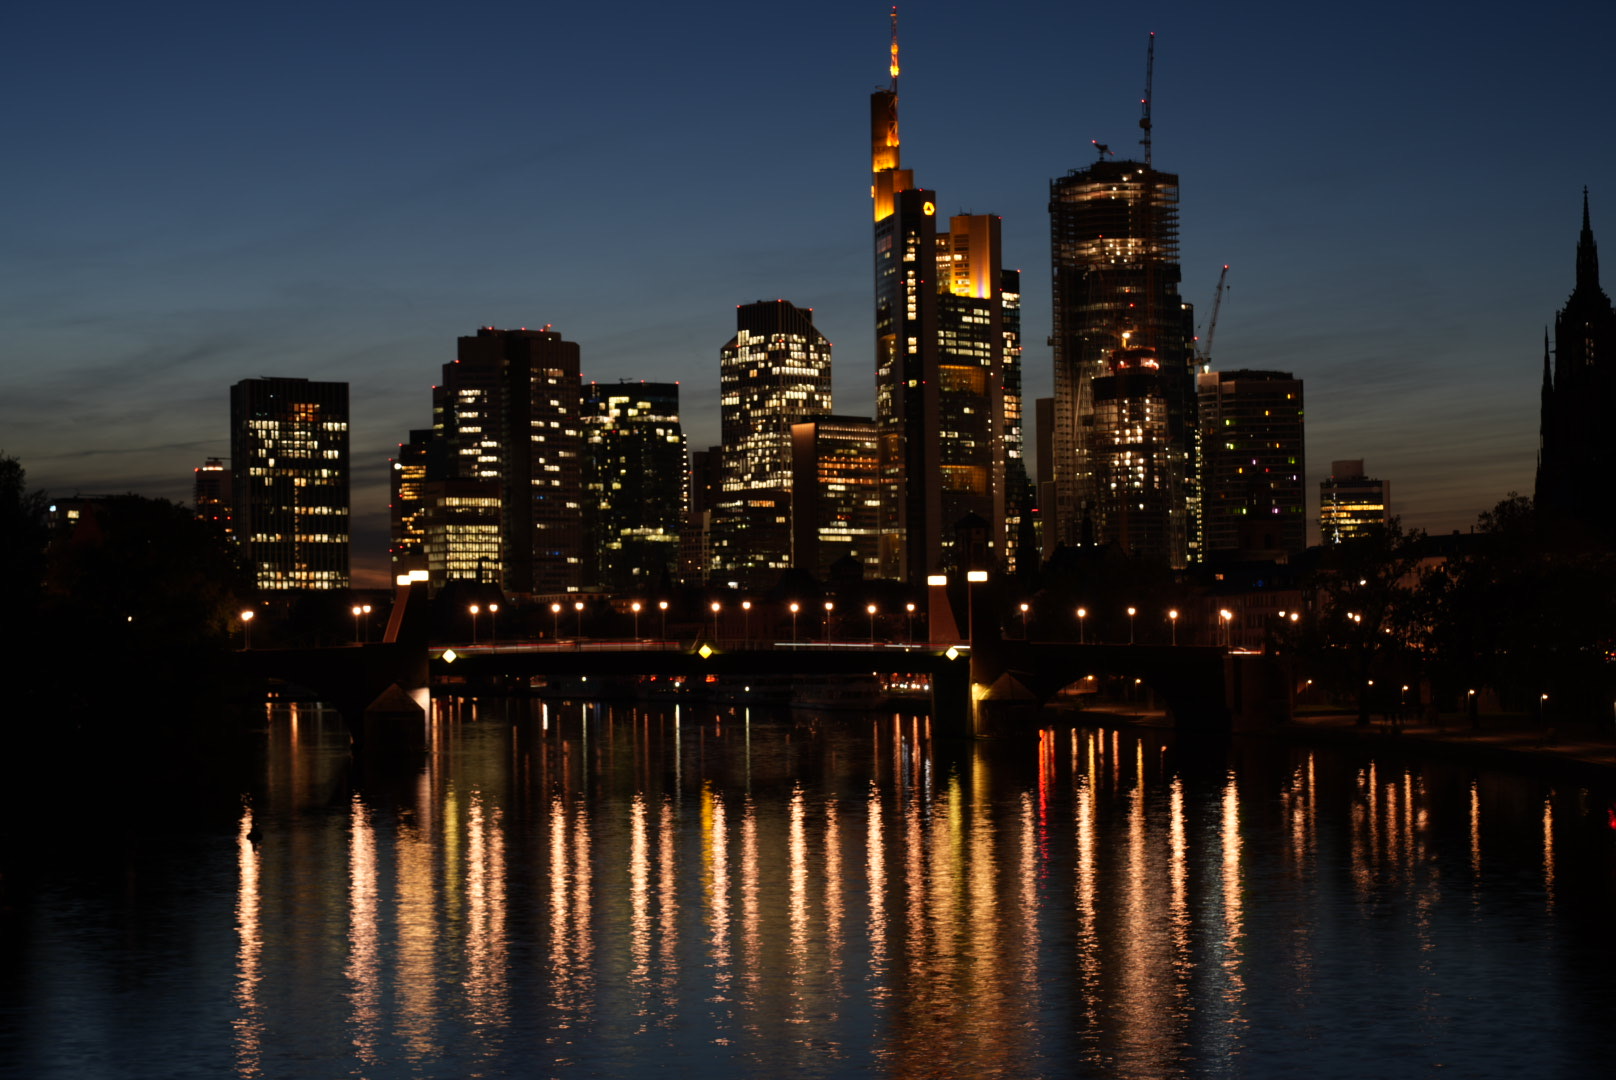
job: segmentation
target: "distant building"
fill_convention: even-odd
[[[678,568],[680,536],[686,513],[688,454],[679,414],[679,384],[625,381],[617,384],[589,384],[584,393],[585,582],[615,592],[655,587]]]
[[[417,517],[421,538],[421,551],[429,577],[429,588],[436,590],[453,581],[499,584],[504,549],[501,486],[497,480],[453,478],[428,480],[422,484],[421,510]]]
[[[688,487],[688,507],[680,539],[679,582],[688,585],[701,585],[713,578],[717,571],[712,552],[712,528],[714,509],[721,497],[723,478],[723,447],[714,446],[692,453]]]
[[[259,378],[240,381],[231,390],[232,519],[243,558],[257,588],[270,591],[348,589],[350,582],[349,386],[343,382],[315,382],[301,378]]]
[[[440,479],[444,476],[443,445],[430,428],[410,431],[408,443],[399,444],[397,456],[390,460],[390,563],[394,576],[416,569],[426,569],[425,550],[425,513],[428,506],[426,487],[429,479]]]
[[[227,536],[233,536],[232,519],[231,471],[220,458],[210,456],[204,464],[194,470],[193,493],[193,507],[195,515],[200,519],[214,523]]]
[[[1303,383],[1288,372],[1237,370],[1201,373],[1198,377],[1198,409],[1203,459],[1203,515],[1208,558],[1273,559],[1301,553],[1307,546],[1303,398]]]
[[[1363,459],[1333,461],[1330,476],[1320,483],[1320,530],[1322,543],[1335,544],[1362,534],[1366,530],[1389,523],[1389,484],[1384,481],[1365,477]]]
[[[1606,491],[1616,466],[1616,443],[1610,432],[1611,417],[1616,414],[1616,313],[1599,283],[1597,250],[1591,226],[1585,188],[1581,231],[1577,248],[1575,286],[1564,307],[1556,314],[1552,370],[1547,335],[1544,344],[1540,437],[1534,504],[1542,520],[1556,529],[1578,533],[1607,546],[1616,544],[1616,503]]]
[[[897,42],[894,16],[890,88],[874,92],[871,101],[873,240],[875,269],[876,413],[880,459],[881,523],[880,576],[914,582],[960,563],[955,551],[956,525],[972,513],[986,522],[993,563],[1009,566],[1022,513],[1032,500],[1025,469],[1021,402],[1020,273],[1003,268],[998,215],[955,215],[945,231],[938,228],[937,192],[916,187],[912,170],[900,167]]]
[[[792,476],[791,424],[831,412],[831,343],[814,327],[812,311],[782,300],[761,301],[737,307],[737,334],[721,349],[720,390],[722,445],[722,490],[715,508],[711,554],[719,574],[749,588],[771,587],[792,564],[790,508]]]
[[[486,327],[458,341],[457,360],[444,366],[443,381],[434,391],[434,433],[444,442],[445,479],[497,481],[500,518],[499,584],[518,594],[558,593],[577,589],[582,583],[582,434],[579,347],[552,330],[504,330]]]
[[[793,526],[793,566],[828,581],[833,563],[851,557],[864,567],[864,576],[873,577],[879,573],[879,461],[875,421],[870,418],[822,416],[794,424],[791,429],[793,477],[790,515]]]

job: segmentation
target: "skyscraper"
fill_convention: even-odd
[[[1307,546],[1304,481],[1305,469],[1302,382],[1287,372],[1237,370],[1201,373],[1197,378],[1203,459],[1203,503],[1207,557],[1270,558],[1302,552]]]
[[[1389,484],[1381,480],[1366,477],[1362,458],[1333,461],[1331,475],[1320,483],[1320,529],[1322,543],[1335,544],[1363,534],[1370,529],[1389,523]]]
[[[874,422],[871,418],[822,416],[794,424],[791,430],[793,457],[792,511],[794,565],[823,580],[829,577],[832,564],[849,555],[861,564],[867,577],[879,574],[879,462]]]
[[[193,508],[197,518],[215,523],[226,537],[233,537],[232,519],[231,472],[220,458],[211,457],[194,470],[193,499]]]
[[[260,378],[240,381],[231,389],[231,435],[233,523],[244,560],[259,590],[344,589],[349,588],[350,542],[349,463],[349,396],[347,383],[315,382],[301,378]]]
[[[615,591],[654,586],[678,568],[680,536],[686,514],[688,454],[679,416],[679,384],[623,380],[617,384],[589,384],[584,395],[585,581]]]
[[[1202,539],[1191,308],[1178,297],[1178,176],[1153,169],[1150,153],[1149,89],[1143,118],[1145,161],[1108,161],[1109,149],[1097,143],[1101,160],[1050,182],[1053,287],[1054,413],[1054,525],[1059,543],[1116,543],[1129,553],[1181,567],[1202,557]]]
[[[1599,283],[1597,250],[1590,222],[1587,192],[1584,188],[1582,226],[1577,247],[1575,286],[1564,307],[1556,314],[1552,370],[1547,336],[1544,343],[1539,453],[1535,486],[1535,507],[1543,522],[1608,545],[1616,543],[1616,504],[1605,491],[1616,467],[1616,441],[1610,433],[1611,418],[1616,415],[1616,313]]]
[[[444,476],[442,441],[434,437],[433,428],[410,430],[408,443],[399,444],[397,456],[389,461],[390,491],[390,558],[392,575],[396,576],[414,569],[425,569],[425,513],[427,506],[427,482]]]
[[[813,325],[812,311],[779,299],[738,306],[736,335],[721,349],[722,490],[715,511],[712,557],[720,573],[751,587],[769,587],[792,565],[790,510],[792,475],[791,424],[831,412],[831,344]]]
[[[988,523],[991,561],[1004,563],[1027,492],[1020,400],[1019,274],[1001,267],[1000,219],[990,214],[951,217],[947,232],[937,229],[936,192],[914,186],[912,171],[901,168],[898,123],[898,49],[894,16],[889,88],[872,94],[871,113],[874,222],[876,355],[876,416],[880,471],[881,576],[910,580],[956,565],[955,525],[973,513]]]
[[[444,366],[443,383],[434,389],[434,432],[445,443],[447,479],[492,481],[497,484],[501,525],[500,579],[508,591],[527,594],[565,592],[581,585],[582,499],[579,347],[548,328],[507,330],[483,327],[473,336],[459,338],[457,360]]]

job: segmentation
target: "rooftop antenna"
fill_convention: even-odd
[[[1142,100],[1142,113],[1139,125],[1143,133],[1140,142],[1144,150],[1144,164],[1147,170],[1152,166],[1152,130],[1151,107],[1154,55],[1154,41],[1155,35],[1153,30],[1149,36],[1145,90]]]
[[[891,28],[890,61],[889,68],[891,80],[890,87],[891,92],[896,94],[898,89],[898,79],[900,71],[899,58],[898,23],[898,7],[894,5],[891,11]]]

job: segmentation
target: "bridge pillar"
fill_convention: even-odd
[[[932,729],[935,736],[946,738],[973,738],[976,734],[976,705],[972,693],[971,662],[965,655],[937,668],[932,677]]]

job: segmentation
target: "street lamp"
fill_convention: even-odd
[[[750,600],[743,600],[741,606],[743,613],[743,644],[745,648],[750,648],[750,625],[749,621],[752,604]]]
[[[709,605],[713,615],[713,639],[716,644],[719,633],[719,614],[721,609],[721,605],[719,601],[714,601]]]
[[[1128,606],[1127,613],[1129,618],[1130,634],[1129,644],[1133,645],[1135,641],[1134,629],[1135,625],[1136,607]]]
[[[825,617],[824,615],[824,635],[825,641],[828,645],[831,641],[829,628],[831,614],[834,608],[834,603],[827,600],[824,604]]]
[[[577,635],[580,640],[582,639],[582,616],[585,604],[581,601],[574,601],[574,607],[576,618]]]
[[[472,644],[476,646],[477,640],[477,617],[480,611],[480,607],[476,604],[471,604],[468,609],[471,617],[472,637]]]
[[[361,644],[361,616],[368,613],[371,609],[371,605],[355,605],[350,609],[354,618],[354,640],[356,644]]]
[[[252,621],[255,616],[255,611],[251,609],[245,609],[240,612],[239,617],[243,625],[244,631],[244,651],[251,649],[251,627]]]
[[[1024,641],[1028,637],[1027,628],[1027,620],[1029,609],[1029,604],[1023,601],[1019,606],[1022,624],[1023,634]]]
[[[974,586],[989,579],[985,570],[971,570],[966,573],[967,585],[968,612],[967,617],[967,643],[974,647]]]
[[[491,623],[491,635],[493,647],[497,647],[497,613],[499,609],[498,603],[490,603],[488,607]],[[370,608],[366,607],[367,613]]]
[[[906,639],[909,644],[913,644],[913,617],[917,606],[912,602],[906,603]]]
[[[794,645],[798,642],[798,615],[800,608],[799,602],[793,601],[789,605],[789,609],[792,619],[793,632],[792,641]]]
[[[866,609],[869,619],[869,642],[872,648],[875,641],[875,632],[874,621],[878,606],[872,603],[867,605]]]
[[[666,641],[666,613],[669,605],[667,600],[662,600],[658,602],[661,624],[660,635],[662,640]]]
[[[1171,609],[1168,613],[1171,631],[1171,644],[1176,647],[1176,626],[1179,615],[1178,609]]]
[[[1232,613],[1227,609],[1220,609],[1219,616],[1223,624],[1224,632],[1224,644],[1226,648],[1231,647],[1231,633]]]
[[[638,601],[631,602],[631,609],[633,616],[634,639],[638,640],[639,636],[638,625],[639,615],[643,605]]]
[[[1080,640],[1080,644],[1086,644],[1085,629],[1085,622],[1087,614],[1086,608],[1080,606],[1076,611],[1076,615],[1079,622]]]
[[[550,607],[553,618],[553,639],[559,641],[559,614],[561,610],[561,604],[558,602],[553,602]]]

